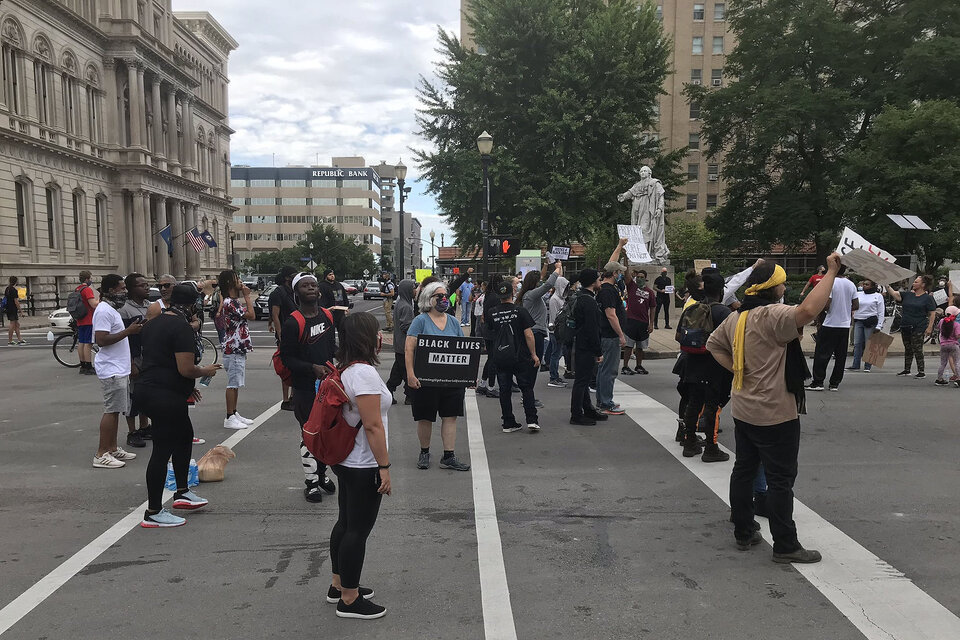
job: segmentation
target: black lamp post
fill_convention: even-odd
[[[236,233],[232,230],[229,231],[229,236],[231,251],[231,266],[232,270],[236,272],[237,268],[235,248],[235,239]]]
[[[488,259],[487,261],[489,238],[489,221],[490,195],[489,174],[488,170],[491,162],[491,154],[493,146],[493,138],[488,132],[484,131],[477,139],[477,146],[481,156],[483,171],[483,185],[484,189],[483,200],[483,215],[481,224],[482,240],[483,244],[482,249],[482,276],[484,282],[488,282]]]
[[[397,254],[398,258],[400,279],[405,278],[404,247],[404,230],[403,232],[404,218],[405,182],[407,167],[401,162],[395,167],[399,191],[399,237],[400,241],[397,247]]]
[[[435,255],[435,233],[432,229],[429,234],[431,246],[431,262],[432,271],[434,274],[436,270]]]

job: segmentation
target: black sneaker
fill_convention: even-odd
[[[468,464],[461,463],[455,455],[441,459],[439,466],[442,469],[447,469],[459,471],[470,471],[470,465]]]
[[[574,372],[566,371],[563,376],[564,379],[575,379],[575,374]]]
[[[349,605],[345,604],[342,599],[338,600],[337,605],[336,616],[343,618],[368,619],[375,619],[383,617],[386,612],[385,608],[370,601],[363,597],[358,597],[354,602]]]
[[[638,374],[644,375],[648,375],[649,373],[645,368],[641,366],[637,366],[634,370],[635,373]]]
[[[925,374],[923,371],[919,371],[914,377],[917,379],[921,379],[925,378]]]
[[[721,450],[716,446],[708,446],[704,448],[701,460],[706,463],[726,461],[730,458],[729,454]]]
[[[496,399],[500,397],[500,394],[499,389],[495,388],[488,388],[486,394],[487,397]]]
[[[573,425],[584,426],[593,426],[597,424],[596,420],[591,417],[587,416],[581,416],[577,417],[571,417],[569,422]]]
[[[339,602],[341,595],[341,591],[332,585],[330,585],[326,599],[327,603],[335,604]],[[360,597],[364,599],[370,599],[376,594],[372,589],[361,586],[358,589]]]
[[[762,536],[759,531],[754,531],[749,538],[737,538],[736,540],[737,548],[742,551],[748,550],[753,546],[760,544],[763,540]]]
[[[942,379],[937,379],[934,384],[938,386],[949,386],[949,382],[941,378]]]
[[[898,376],[907,376],[911,374],[910,370],[906,369],[908,370],[904,370],[896,374]]]
[[[669,330],[672,329],[672,326],[668,324],[666,324],[665,327],[665,329]]]
[[[518,385],[514,384],[512,386],[512,392],[515,393],[520,393],[521,391],[520,387]]]
[[[430,454],[427,450],[427,452],[422,452],[419,454],[417,466],[418,469],[428,469],[430,464]]]
[[[772,558],[774,562],[783,564],[796,563],[808,564],[820,562],[822,558],[821,554],[815,550],[809,550],[802,548],[790,553],[780,553],[774,552]]]
[[[689,440],[685,439],[683,449],[683,457],[694,457],[703,453],[703,448],[697,440]]]
[[[153,429],[152,425],[145,428],[138,429],[137,432],[140,436],[142,440],[153,440]]]
[[[683,420],[677,417],[678,428],[675,437],[675,441],[682,444],[684,440],[685,434],[685,425]]]
[[[477,386],[475,392],[477,395],[486,396],[488,392],[487,386],[483,385],[485,386]]]
[[[286,411],[293,411],[294,409],[292,400],[281,401],[280,409]]]
[[[620,373],[623,375],[635,375],[635,371],[631,369],[628,367],[622,367]]]
[[[128,432],[126,439],[126,443],[131,447],[138,448],[142,448],[146,446],[146,445],[142,438],[141,434],[136,431]]]
[[[310,483],[304,489],[304,497],[306,501],[313,503],[321,503],[323,498],[323,493],[320,488],[319,484]]]
[[[812,383],[804,387],[806,391],[824,391],[824,386],[820,383]]]
[[[507,433],[512,433],[520,430],[524,427],[519,423],[515,423],[511,425],[506,425],[502,427],[502,432]]]
[[[332,480],[328,476],[322,475],[320,481],[319,486],[324,492],[330,495],[335,494],[336,490],[336,486]]]
[[[608,420],[609,416],[603,413],[597,412],[596,411],[592,413],[586,413],[585,416],[595,421],[600,422]]]

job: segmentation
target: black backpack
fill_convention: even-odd
[[[575,317],[574,313],[579,295],[575,293],[567,299],[557,316],[554,322],[554,334],[561,344],[568,345],[572,344],[576,335],[577,329]]]
[[[87,284],[68,294],[66,305],[66,310],[74,320],[78,321],[83,319],[87,314],[89,310],[89,306],[83,301],[82,292],[87,288]]]
[[[519,361],[518,346],[518,341],[513,326],[512,322],[505,322],[497,325],[495,333],[491,341],[492,345],[492,352],[489,356],[499,368],[511,368],[517,365]]]

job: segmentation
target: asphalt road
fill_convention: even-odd
[[[328,535],[336,516],[335,498],[313,505],[303,501],[296,421],[289,412],[276,411],[281,389],[269,363],[274,344],[262,322],[253,324],[255,346],[239,403],[243,415],[267,419],[238,443],[224,483],[199,486],[210,507],[188,515],[188,526],[170,530],[122,529],[102,553],[66,570],[62,586],[45,594],[35,585],[133,512],[136,519],[145,496],[143,473],[150,445],[122,471],[91,468],[101,407],[98,381],[57,365],[38,331],[29,347],[0,348],[0,385],[4,390],[0,446],[0,621],[15,621],[1,638],[281,638],[310,636],[350,638],[696,638],[919,638],[923,635],[858,631],[835,594],[793,567],[773,564],[767,543],[749,552],[736,551],[723,496],[726,465],[679,461],[662,437],[677,401],[671,361],[648,362],[651,375],[622,378],[618,399],[632,411],[593,428],[572,427],[567,421],[568,390],[547,388],[542,375],[536,392],[543,401],[542,433],[501,433],[498,401],[476,397],[479,416],[460,420],[457,453],[476,466],[470,473],[415,469],[418,445],[409,409],[400,404],[390,411],[390,438],[394,494],[386,499],[368,546],[363,583],[372,586],[389,614],[378,622],[339,620],[323,598],[329,580]],[[960,615],[960,575],[957,413],[960,390],[879,372],[847,376],[839,393],[814,394],[805,417],[797,498],[857,545],[900,572],[952,616]],[[222,381],[217,380],[192,414],[197,433],[207,440],[195,457],[234,434],[223,429]],[[822,547],[825,568],[844,565],[847,547]],[[502,551],[503,587],[495,579],[498,559],[485,551],[494,534]],[[483,502],[484,472],[477,457],[486,457],[494,504]],[[480,512],[494,508],[497,532],[477,525]],[[824,532],[801,527],[801,540],[814,548]],[[732,422],[725,413],[722,443],[732,447]],[[380,302],[357,300],[357,309],[379,309]],[[884,577],[865,572],[858,582],[873,584]],[[385,352],[381,368],[385,376],[393,357]],[[439,458],[439,434],[432,449]]]

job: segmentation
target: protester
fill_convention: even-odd
[[[757,265],[748,280],[748,288],[741,307],[712,332],[706,346],[719,364],[734,374],[732,389],[732,412],[735,424],[736,456],[730,482],[730,499],[735,538],[740,549],[746,550],[762,541],[754,515],[754,485],[761,462],[768,486],[765,505],[773,539],[773,561],[780,563],[818,563],[822,556],[816,551],[804,549],[798,540],[793,515],[793,487],[797,476],[800,435],[799,413],[805,413],[804,382],[809,373],[800,343],[801,330],[825,307],[841,264],[839,253],[829,255],[827,273],[800,305],[795,307],[779,303],[785,292],[786,273],[781,266],[767,260]]]
[[[281,268],[276,279],[277,286],[271,293],[268,299],[268,306],[271,323],[274,329],[275,340],[278,348],[281,342],[283,326],[286,320],[296,308],[293,298],[292,279],[298,272],[294,267],[287,265]],[[290,398],[290,386],[288,381],[281,377],[282,393],[281,410],[293,411],[293,403]]]
[[[86,308],[86,314],[76,321],[78,338],[78,354],[80,362],[79,375],[96,375],[92,364],[93,322],[93,314],[98,302],[91,287],[92,275],[90,271],[84,270],[79,273],[80,285],[74,290],[80,292],[81,302]]]
[[[176,509],[193,510],[204,506],[209,502],[188,488],[188,476],[194,433],[188,409],[188,398],[200,396],[195,389],[195,379],[215,376],[222,366],[218,364],[199,367],[200,352],[197,346],[195,329],[188,323],[195,311],[196,289],[192,284],[186,283],[171,288],[164,311],[144,325],[141,337],[143,357],[143,367],[136,387],[134,400],[150,418],[153,424],[153,447],[146,471],[148,505],[141,523],[143,528],[163,528],[183,525],[186,520],[162,508],[162,497],[167,474],[167,462],[171,461],[177,486],[172,507]]]
[[[327,596],[328,602],[337,604],[336,616],[345,618],[374,619],[385,615],[386,609],[370,601],[374,594],[373,590],[359,586],[365,557],[366,541],[376,522],[382,496],[392,494],[388,443],[388,415],[392,397],[377,371],[379,344],[379,322],[371,313],[358,313],[345,317],[337,359],[342,369],[341,380],[349,403],[343,406],[343,417],[349,425],[359,426],[353,449],[345,460],[332,468],[339,481],[339,517],[330,534],[330,558],[332,569],[332,581]]]
[[[928,275],[921,275],[914,280],[910,291],[898,291],[892,285],[886,288],[892,299],[902,304],[902,315],[900,331],[904,347],[904,369],[896,375],[903,376],[910,375],[912,362],[916,360],[918,373],[914,376],[920,379],[925,378],[923,346],[924,337],[929,336],[932,332],[937,306],[933,297],[929,292],[932,285],[932,278]]]
[[[136,448],[146,447],[144,439],[150,439],[151,435],[146,414],[135,400],[135,388],[142,370],[142,353],[141,336],[137,334],[128,336],[131,360],[131,371],[129,387],[130,405],[126,417],[128,431],[126,442],[129,446]],[[148,299],[150,286],[146,278],[140,273],[131,273],[125,279],[127,295],[126,303],[118,310],[125,327],[145,320],[150,304]],[[140,419],[139,430],[136,426],[138,415]]]
[[[471,337],[481,337],[482,329],[483,305],[483,301],[487,285],[486,281],[481,281],[472,289],[471,294],[472,298],[471,302],[472,306],[471,323]],[[478,322],[480,326],[478,329]]]
[[[157,279],[157,286],[161,297],[149,306],[146,318],[149,320],[160,315],[163,310],[169,307],[173,288],[178,283],[172,275],[164,274]]]
[[[871,280],[863,280],[863,291],[857,291],[858,306],[853,315],[854,342],[853,361],[847,371],[855,371],[860,370],[861,360],[868,340],[874,332],[882,330],[885,317],[885,303],[883,295],[878,292],[877,284]],[[863,370],[867,372],[871,371],[872,364],[864,362]]]
[[[28,344],[22,338],[20,330],[19,314],[20,308],[19,293],[16,287],[19,279],[15,276],[9,276],[9,286],[5,290],[3,295],[4,299],[4,312],[9,323],[8,332],[8,346]],[[15,333],[17,340],[12,339]]]
[[[571,392],[571,424],[583,426],[591,426],[608,419],[607,415],[597,410],[591,402],[589,384],[597,363],[603,360],[600,332],[601,313],[596,301],[596,294],[601,285],[599,272],[591,267],[581,270],[578,279],[580,287],[573,311],[575,334],[573,351],[574,373],[575,377]]]
[[[351,305],[344,287],[340,282],[336,281],[336,275],[333,269],[328,268],[323,273],[323,279],[319,282],[320,302],[320,306],[326,308],[332,312],[336,326],[339,327],[343,319]]]
[[[551,288],[555,287],[558,279],[562,274],[562,264],[559,260],[554,262],[554,269],[550,276],[546,277],[548,266],[545,262],[540,271],[529,271],[523,279],[520,290],[516,297],[516,302],[527,310],[534,322],[532,329],[535,340],[537,359],[543,360],[548,332],[548,309],[542,298]]]
[[[813,359],[813,379],[807,389],[814,391],[824,391],[823,383],[826,377],[826,370],[832,355],[834,363],[829,382],[829,390],[834,392],[839,391],[839,386],[842,381],[846,361],[852,315],[859,307],[857,287],[845,276],[846,266],[842,265],[834,281],[827,307],[827,313],[820,326]]]
[[[418,422],[418,435],[421,448],[417,465],[418,469],[428,469],[430,462],[429,451],[433,424],[439,415],[441,422],[441,437],[443,445],[443,456],[439,464],[440,468],[462,471],[469,471],[470,465],[459,461],[455,453],[457,418],[465,414],[464,402],[465,390],[461,388],[435,387],[423,385],[414,373],[415,353],[418,335],[436,335],[462,337],[462,330],[456,318],[447,313],[449,305],[448,290],[441,282],[433,281],[421,287],[418,300],[420,314],[414,318],[408,330],[405,345],[405,360],[408,386],[415,391],[412,406],[414,420]]]
[[[301,273],[292,278],[293,302],[298,306],[284,322],[279,348],[281,360],[290,372],[293,412],[301,430],[309,417],[315,399],[317,380],[321,380],[330,372],[326,365],[333,362],[336,351],[335,329],[331,312],[318,306],[319,295],[318,282],[313,273]],[[326,475],[326,466],[311,454],[301,439],[300,444],[301,463],[305,476],[304,498],[309,502],[318,503],[322,501],[322,491],[333,495],[337,487]],[[299,314],[303,321],[302,326],[294,313]]]
[[[119,415],[128,413],[130,404],[129,389],[129,379],[131,371],[131,358],[127,336],[139,334],[143,325],[140,321],[125,327],[118,310],[126,302],[126,288],[122,275],[110,274],[103,277],[100,291],[102,304],[98,304],[93,312],[90,326],[99,349],[96,356],[95,372],[101,383],[104,399],[104,409],[99,428],[99,446],[92,463],[95,468],[121,468],[125,466],[125,461],[135,459],[136,455],[123,450],[117,443]]]
[[[241,415],[237,412],[239,389],[245,386],[246,356],[253,348],[248,328],[248,321],[255,319],[251,290],[242,282],[235,271],[225,270],[219,274],[218,281],[223,298],[217,321],[224,332],[223,355],[223,367],[227,375],[227,381],[225,393],[226,415],[222,426],[228,429],[244,429],[254,421]]]
[[[668,275],[668,269],[662,268],[659,276],[654,280],[654,287],[656,291],[656,305],[654,315],[654,329],[658,329],[659,319],[661,309],[663,310],[666,329],[671,329],[669,318],[669,314],[671,295],[665,290],[673,284]]]
[[[514,377],[521,391],[527,428],[532,432],[539,432],[540,428],[533,390],[540,362],[537,352],[534,330],[536,322],[526,307],[514,304],[513,284],[507,280],[494,281],[492,295],[496,295],[500,302],[487,304],[484,313],[484,331],[491,336],[495,347],[491,354],[497,365],[497,375],[500,389],[506,389],[512,386]],[[515,420],[512,405],[512,394],[504,392],[499,395],[502,417],[502,431],[506,433],[518,431],[524,427]]]
[[[461,302],[462,311],[461,320],[461,326],[467,326],[471,324],[471,315],[473,299],[472,297],[474,285],[470,276],[466,281],[459,286],[458,293],[458,298]]]
[[[556,329],[555,325],[557,318],[565,303],[569,287],[569,279],[559,276],[556,282],[553,293],[549,299],[547,321],[549,332],[549,339],[545,355],[549,368],[549,379],[548,386],[556,388],[564,388],[568,385],[559,375],[559,361],[565,350],[565,345],[562,345],[556,335]]]
[[[949,383],[944,377],[947,365],[950,365],[952,373],[950,380],[956,383],[960,388],[960,376],[957,369],[960,358],[960,322],[956,321],[960,308],[950,305],[945,310],[945,316],[939,323],[938,331],[940,346],[940,366],[935,384],[946,387]]]
[[[808,289],[811,289],[817,285],[823,278],[826,272],[826,267],[821,265],[817,267],[817,272],[810,277],[804,287],[800,294],[800,299],[805,296]]]
[[[621,239],[601,274],[602,283],[596,297],[596,301],[601,311],[600,328],[602,359],[598,365],[596,379],[597,407],[599,411],[609,415],[623,415],[624,411],[614,402],[613,391],[620,361],[621,350],[626,346],[626,337],[622,329],[626,319],[622,297],[615,281],[618,275],[627,269],[618,262],[620,252],[627,243],[627,239]]]
[[[641,269],[631,271],[630,276],[626,282],[626,319],[624,327],[624,332],[626,339],[626,345],[622,353],[622,363],[621,374],[629,375],[649,373],[642,365],[645,350],[649,344],[649,319],[651,313],[655,313],[656,299],[654,292],[647,285],[647,272]],[[637,363],[635,369],[630,369],[629,365],[631,358],[635,353]]]
[[[393,394],[402,382],[404,386],[405,404],[412,404],[412,392],[406,382],[405,345],[407,332],[416,314],[413,297],[416,286],[413,280],[406,279],[401,281],[397,287],[397,300],[393,308],[393,342],[395,358],[387,384],[388,390]]]
[[[393,312],[394,301],[396,296],[396,285],[393,281],[392,277],[390,273],[384,272],[381,276],[380,291],[383,298],[383,308],[386,321],[386,331],[392,331],[394,327]]]

